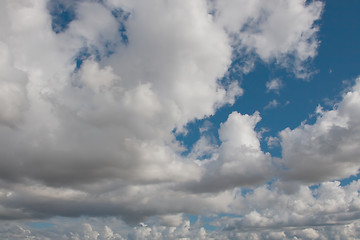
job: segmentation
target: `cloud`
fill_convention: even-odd
[[[35,229],[25,224],[16,224],[12,223],[0,226],[0,232],[2,237],[17,240],[17,239],[32,238],[41,240],[50,239],[62,239],[66,240],[81,239],[93,239],[97,240],[102,239],[110,240],[135,239],[213,239],[232,239],[236,238],[247,239],[316,239],[330,239],[334,237],[342,239],[352,239],[358,236],[360,228],[359,221],[355,221],[342,225],[335,225],[331,224],[324,226],[319,226],[296,228],[293,227],[289,228],[266,230],[257,228],[252,231],[213,231],[202,228],[197,228],[195,224],[191,224],[188,220],[184,220],[178,227],[170,227],[154,223],[148,224],[141,223],[133,227],[131,227],[118,220],[110,219],[106,219],[105,222],[89,218],[85,218],[80,221],[75,221],[71,219],[54,219],[51,221],[57,224],[49,229]]]
[[[9,2],[3,2],[1,8],[8,11],[2,16],[9,25],[1,25],[8,34],[1,36],[1,50],[7,58],[3,58],[2,69],[7,78],[1,78],[1,97],[6,99],[1,104],[0,126],[1,160],[1,219],[46,218],[57,215],[74,217],[86,214],[97,216],[115,215],[120,216],[130,222],[136,222],[144,217],[160,214],[166,215],[192,211],[201,204],[197,195],[182,203],[182,193],[172,190],[174,184],[200,179],[203,171],[198,165],[180,154],[180,147],[172,131],[176,128],[180,132],[189,121],[211,115],[222,105],[232,102],[242,91],[236,82],[223,87],[218,80],[226,73],[231,61],[231,47],[226,33],[209,18],[205,2],[143,3],[131,3],[127,8],[132,14],[126,26],[129,43],[125,45],[118,30],[120,25],[110,11],[123,5],[110,6],[92,2],[79,2],[75,9],[76,18],[62,31],[55,33],[51,25],[51,19],[46,1],[29,1],[25,4]],[[208,196],[209,202],[206,206],[214,206],[213,196]],[[175,210],[171,203],[177,201],[179,205]],[[80,62],[78,55],[86,56]],[[134,204],[132,209],[127,208],[130,203]],[[17,128],[8,128],[16,123]],[[157,196],[162,191],[162,197]]]
[[[232,212],[235,213],[237,208],[239,216],[226,216],[219,220],[212,222],[216,226],[223,226],[225,235],[230,239],[238,238],[247,239],[252,239],[256,237],[260,239],[294,239],[294,237],[302,239],[331,239],[336,231],[340,231],[335,235],[339,237],[350,238],[356,235],[359,231],[357,219],[359,215],[359,196],[357,190],[359,186],[359,181],[354,181],[346,186],[340,186],[340,182],[324,182],[317,187],[312,189],[307,186],[301,185],[292,193],[284,192],[285,188],[286,182],[276,181],[278,182],[256,188],[246,194],[238,195],[234,203]]]
[[[27,105],[27,94],[26,90],[27,78],[26,74],[14,66],[12,55],[9,48],[5,43],[0,41],[0,53],[2,57],[0,61],[0,80],[1,78],[0,87],[0,123],[7,125],[11,127],[14,127],[22,120],[24,112],[28,106]]]
[[[267,82],[266,83],[267,92],[273,91],[277,93],[279,93],[279,90],[283,87],[283,83],[280,78],[277,78],[273,79]]]
[[[267,137],[265,139],[269,148],[271,149],[276,147],[280,146],[280,141],[278,137],[274,137],[271,136]]]
[[[293,71],[297,77],[308,78],[310,73],[303,64],[306,60],[314,57],[319,43],[316,37],[319,28],[313,22],[320,18],[323,7],[323,3],[319,1],[312,1],[308,4],[301,0],[291,1],[281,0],[263,1],[259,0],[248,3],[243,0],[237,0],[235,1],[215,1],[214,6],[215,15],[218,22],[225,27],[227,31],[233,34],[234,41],[240,44],[239,50],[245,48],[256,53],[256,55],[266,62],[271,62],[275,60],[279,64],[285,66],[292,66]]]
[[[351,175],[357,175],[359,168],[359,153],[358,145],[360,141],[359,137],[360,115],[360,100],[359,96],[360,92],[360,81],[359,77],[352,89],[344,95],[342,100],[331,110],[325,111],[318,107],[317,112],[318,116],[314,124],[304,124],[292,130],[288,128],[280,132],[283,160],[286,169],[282,176],[287,179],[298,180],[308,182],[317,182],[335,179],[345,178]]]
[[[279,104],[279,102],[275,99],[274,99],[268,103],[264,108],[264,110],[268,109],[272,109],[277,107]]]
[[[275,62],[302,77],[309,73],[302,64],[315,56],[318,44],[314,22],[320,18],[323,4],[317,1],[306,4],[302,1],[238,1],[228,2],[212,1],[91,1],[63,2],[65,9],[73,14],[66,22],[55,22],[59,1],[32,0],[28,1],[4,1],[0,3],[0,148],[0,219],[9,224],[0,226],[2,236],[13,239],[35,238],[42,239],[162,239],[187,238],[191,239],[232,238],[231,233],[224,231],[210,232],[198,223],[193,229],[185,214],[240,214],[242,219],[222,219],[218,226],[225,229],[264,229],[257,235],[272,238],[295,236],[320,237],[328,223],[347,224],[356,228],[358,224],[349,222],[358,218],[358,181],[342,188],[337,182],[325,182],[313,193],[305,183],[328,181],[357,173],[359,101],[359,82],[332,111],[321,111],[314,125],[305,124],[293,130],[287,129],[280,133],[284,159],[274,161],[269,153],[262,151],[256,125],[262,120],[258,111],[251,115],[233,111],[218,129],[218,139],[209,133],[216,125],[204,124],[198,141],[185,153],[181,142],[175,139],[180,134],[184,134],[188,123],[205,119],[215,114],[221,107],[232,104],[244,93],[238,81],[228,78],[237,57],[251,60],[256,59],[267,63]],[[25,225],[34,219],[45,219],[55,222],[53,230],[42,232]],[[111,216],[120,217],[121,230],[114,225],[88,222],[89,218],[75,222],[84,215],[108,220]],[[268,90],[278,90],[282,85],[275,79],[268,86]],[[310,224],[322,224],[318,229],[306,229]],[[288,233],[287,226],[295,226],[297,232]],[[69,222],[57,220],[58,216],[69,217]],[[251,189],[248,194],[241,194],[247,188]],[[256,234],[250,231],[243,234]]]
[[[226,122],[222,123],[219,130],[219,138],[221,142],[220,147],[213,144],[210,139],[203,137],[196,143],[190,156],[194,157],[209,156],[198,163],[205,169],[205,173],[200,181],[195,181],[185,185],[190,191],[200,192],[215,192],[220,191],[238,186],[251,185],[257,184],[269,179],[272,173],[272,161],[269,153],[265,153],[261,150],[257,132],[254,130],[255,126],[261,118],[257,111],[252,115],[242,115],[237,112],[232,112],[229,116]]]

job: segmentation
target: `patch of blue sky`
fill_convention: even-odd
[[[105,57],[107,57],[114,53],[115,44],[111,42],[107,41],[104,45],[105,50],[106,48],[105,55],[100,53],[99,49],[90,47],[84,47],[74,56],[73,60],[75,64],[75,67],[74,72],[77,72],[81,67],[84,61],[91,58],[96,61],[98,62]]]
[[[201,224],[207,232],[208,231],[217,231],[221,229],[221,227],[214,225],[216,224],[215,222],[219,219],[219,215],[215,215],[210,217],[206,216],[201,216]]]
[[[250,188],[241,188],[241,196],[245,197],[246,195],[251,194],[254,192],[254,189]]]
[[[319,77],[327,77],[327,83],[331,86],[330,90],[335,91],[339,90],[338,86],[342,82],[340,80],[347,80],[352,79],[359,74],[360,64],[359,58],[360,54],[360,33],[358,12],[360,8],[360,1],[356,0],[338,1],[328,0],[330,1],[325,1],[325,6],[324,13],[320,21],[320,30],[319,37],[321,42],[318,56],[315,60],[315,64],[320,70]],[[329,87],[325,86],[324,92]]]
[[[340,181],[340,185],[343,186],[344,186],[348,185],[354,181],[358,181],[356,180],[360,179],[360,173],[356,174],[358,175],[351,175],[350,177],[338,180]]]
[[[188,214],[184,214],[184,217],[190,221],[190,225],[192,226],[197,225],[197,227],[202,227],[207,231],[219,231],[223,227],[217,226],[216,222],[220,219],[225,218],[240,218],[243,216],[242,215],[226,213],[220,213],[222,214],[217,214],[209,216],[205,216],[201,215],[202,216]]]
[[[212,118],[215,116],[210,116],[212,117],[201,119],[197,119],[193,121],[188,123],[186,126],[186,132],[177,134],[176,129],[172,130],[176,137],[176,139],[182,143],[186,150],[182,152],[182,156],[186,156],[191,152],[192,148],[192,147],[199,139],[199,138],[204,134],[200,133],[200,129],[207,120],[209,120],[213,123],[216,123],[215,122]],[[218,136],[218,131],[217,133],[218,126],[216,126],[206,131],[206,134],[209,136],[216,137],[213,139],[217,140],[218,145],[220,142]],[[206,158],[205,154],[202,158],[202,160]]]
[[[54,226],[55,226],[55,224],[48,222],[31,222],[33,223],[29,223],[28,226],[35,229],[45,229],[50,228]]]
[[[75,6],[78,1],[68,1],[50,0],[48,3],[47,7],[48,7],[52,22],[52,28],[54,32],[58,34],[59,33],[63,32],[67,29],[69,24],[76,18]]]
[[[206,231],[217,231],[221,229],[220,227],[209,224],[206,224],[203,226]]]
[[[309,187],[309,188],[312,192],[314,197],[316,197],[315,191],[320,187],[320,184],[314,184],[310,186]]]
[[[90,53],[88,48],[86,47],[84,47],[84,48],[80,50],[76,56],[74,58],[74,63],[76,64],[75,68],[75,72],[76,71],[80,69],[83,62],[90,57],[91,57],[91,53]]]
[[[278,95],[271,93],[266,94],[266,89],[265,85],[267,81],[271,80],[269,77],[269,69],[271,69],[264,64],[259,62],[256,65],[255,70],[245,76],[240,73],[232,72],[229,77],[233,81],[237,81],[242,82],[241,87],[245,90],[244,95],[238,98],[234,105],[226,105],[218,110],[214,115],[204,119],[191,122],[186,126],[188,131],[186,134],[181,134],[177,136],[177,139],[183,142],[188,149],[199,139],[200,135],[199,128],[203,125],[205,121],[210,121],[214,126],[205,133],[218,139],[218,131],[220,124],[225,122],[230,114],[234,111],[240,112],[242,114],[247,114],[251,115],[258,111],[260,112],[262,119],[256,126],[255,130],[260,131],[264,129],[269,129],[269,132],[265,132],[264,134],[271,135],[275,135],[281,130],[288,126],[288,119],[281,117],[281,114],[277,113],[283,111],[283,109],[287,107],[284,101],[282,107],[268,111],[263,111],[263,108]],[[262,142],[263,151],[264,150],[270,151],[264,142]],[[299,121],[293,124],[295,127],[303,118],[299,117]]]
[[[193,225],[197,222],[199,218],[198,215],[184,214],[184,217],[190,221],[190,225],[192,226]]]
[[[124,11],[123,9],[119,8],[115,9],[113,9],[111,13],[113,13],[112,14],[119,24],[119,26],[118,30],[121,36],[121,40],[123,44],[128,44],[129,40],[126,31],[127,31],[126,26],[126,22],[128,19],[130,15],[130,12]]]
[[[190,225],[192,228],[195,224],[197,228],[198,227],[204,227],[205,230],[209,231],[213,231],[218,229],[218,228],[210,224],[219,217],[216,215],[211,217],[207,217],[199,215],[185,214],[184,213],[184,218],[189,220],[190,221]]]

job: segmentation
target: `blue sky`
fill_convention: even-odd
[[[245,0],[151,1],[105,0],[31,0],[27,1],[4,1],[0,3],[0,178],[0,238],[5,239],[321,239],[356,239],[360,237],[360,184],[358,171],[360,166],[360,57],[359,1]]]

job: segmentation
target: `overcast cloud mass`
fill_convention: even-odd
[[[134,1],[126,0],[2,0],[0,4],[0,239],[257,239],[360,239],[360,181],[356,178],[360,165],[360,77],[336,80],[351,82],[337,92],[328,105],[322,106],[320,101],[301,121],[273,130],[257,126],[274,110],[294,107],[287,98],[280,98],[292,81],[304,83],[318,80],[313,62],[322,44],[319,37],[326,2],[297,0],[173,0]],[[280,76],[273,74],[264,79],[261,94],[273,97],[268,102],[250,113],[236,107],[247,95],[246,82],[258,80],[246,77],[256,71],[258,63],[287,73]],[[223,109],[233,109],[224,115]],[[213,119],[221,115],[220,123]],[[303,103],[307,103],[305,92]]]

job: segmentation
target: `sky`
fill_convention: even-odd
[[[138,0],[0,0],[0,239],[118,240],[131,239],[360,239],[360,60],[359,0],[313,0]]]

